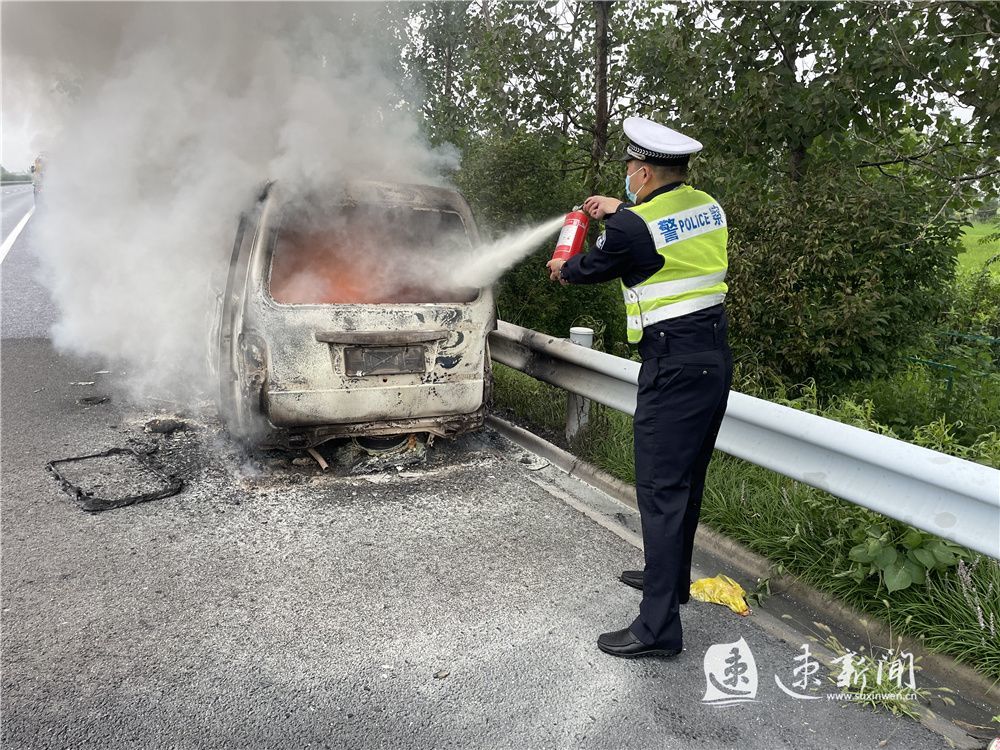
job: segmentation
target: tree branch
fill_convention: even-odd
[[[868,161],[857,164],[856,168],[860,169],[865,168],[880,167],[894,164],[910,162],[917,162],[936,152],[961,145],[982,145],[981,141],[975,141],[961,140],[947,143],[927,149],[923,152],[917,154],[902,156],[896,158],[879,161]],[[870,141],[865,141],[871,145],[875,146],[878,145]]]
[[[582,131],[594,134],[594,129],[581,124],[569,109],[564,109],[560,112],[565,115],[570,121],[575,126]],[[534,71],[533,78],[536,86],[554,102],[558,102],[559,98],[539,80],[537,71]]]
[[[795,70],[794,62],[790,60],[784,45],[772,28],[765,14],[758,12],[759,5],[754,7],[755,15],[762,21],[774,43],[776,49],[780,54],[786,67],[791,71],[794,78]]]
[[[989,176],[1000,174],[1000,168],[991,170],[977,174],[960,177],[953,180],[956,182],[964,182],[976,180]]]

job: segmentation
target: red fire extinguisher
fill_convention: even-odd
[[[566,260],[582,251],[583,245],[589,226],[589,216],[582,210],[582,206],[576,206],[573,211],[567,214],[562,228],[558,238],[556,247],[552,256],[553,260]]]

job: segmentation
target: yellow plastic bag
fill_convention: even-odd
[[[751,614],[751,609],[744,599],[746,592],[737,582],[727,576],[720,574],[713,578],[702,578],[693,582],[690,587],[690,596],[698,600],[728,606],[731,610],[742,616],[747,616]]]

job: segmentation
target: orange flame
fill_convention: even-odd
[[[385,248],[394,248],[395,241],[384,228],[368,226],[362,233],[331,230],[284,230],[279,234],[273,255],[269,286],[271,296],[277,302],[287,304],[373,304],[427,302],[464,302],[475,298],[476,290],[438,288],[425,284],[415,284],[407,279],[411,274],[401,252],[386,253]],[[419,253],[411,257],[413,262],[420,263]]]

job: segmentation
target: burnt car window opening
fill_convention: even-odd
[[[452,289],[447,282],[448,259],[470,251],[471,244],[461,217],[455,212],[370,204],[325,206],[321,211],[315,204],[286,206],[269,243],[271,256],[268,290],[273,301],[283,304],[349,304],[462,303],[476,299],[480,290],[466,288]]]

